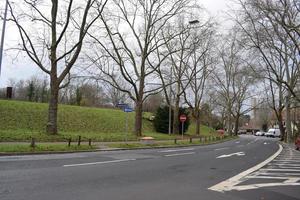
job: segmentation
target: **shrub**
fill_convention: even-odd
[[[162,133],[168,133],[169,125],[169,106],[161,106],[157,109],[156,114],[153,122],[156,131]],[[187,131],[190,124],[190,121],[188,109],[184,108],[180,108],[179,111],[179,115],[177,118],[179,121],[179,117],[181,114],[185,114],[187,117],[187,119],[184,124],[184,132],[186,132]],[[182,130],[181,123],[179,123],[179,126],[180,134]],[[173,108],[172,110],[172,124],[173,122],[173,114],[174,116]]]

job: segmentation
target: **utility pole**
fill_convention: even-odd
[[[4,40],[4,39],[6,24],[7,13],[8,7],[8,0],[6,0],[5,6],[5,10],[3,20],[3,24],[1,37],[0,52],[0,76],[1,74],[2,58],[3,54]]]
[[[172,65],[171,68],[170,77],[170,81],[169,85],[170,84],[169,99],[169,121],[168,134],[171,135],[172,133]]]

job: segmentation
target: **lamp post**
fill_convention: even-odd
[[[4,38],[5,33],[6,21],[7,16],[8,4],[8,0],[6,0],[5,7],[4,15],[3,20],[3,24],[1,37],[0,52],[0,76],[1,74],[2,58],[3,54]]]
[[[170,84],[169,99],[169,121],[168,134],[171,135],[172,133],[172,78],[173,74],[172,65],[171,68],[170,77],[170,81],[169,85]]]

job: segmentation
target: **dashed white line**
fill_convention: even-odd
[[[225,147],[223,148],[215,149],[215,151],[223,150],[228,149],[229,149],[229,147]]]
[[[159,152],[164,153],[174,152],[187,151],[191,151],[195,149],[193,148],[187,148],[183,149],[172,149],[159,151]]]
[[[95,165],[102,164],[115,163],[124,162],[133,161],[137,159],[123,159],[121,160],[115,160],[107,161],[97,162],[85,163],[75,164],[63,165],[63,167],[71,167],[82,166]]]
[[[189,152],[185,153],[181,153],[175,154],[163,155],[166,157],[180,156],[187,155],[191,155],[196,153],[194,152]]]

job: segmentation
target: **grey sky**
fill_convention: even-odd
[[[16,60],[16,51],[8,49],[13,48],[13,44],[17,44],[18,40],[18,34],[17,30],[12,23],[7,23],[5,38],[4,51],[3,57],[2,68],[0,79],[0,87],[4,87],[8,86],[9,79],[16,79],[14,80],[26,79],[34,75],[40,77],[46,75],[37,67],[36,67],[34,63],[30,61],[28,57],[24,54],[25,55],[19,55]],[[230,4],[230,0],[199,0],[204,7],[208,10],[211,15],[215,17],[218,21],[222,22],[224,18],[224,12],[228,8],[228,4]],[[5,1],[1,1],[0,4],[1,16],[3,13],[4,5]],[[2,22],[1,20],[0,31],[2,28]]]

